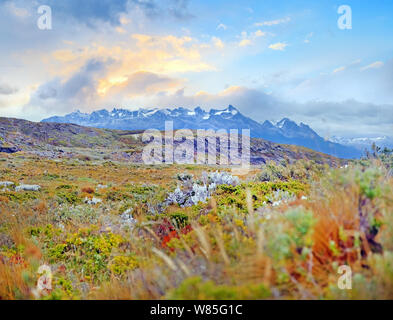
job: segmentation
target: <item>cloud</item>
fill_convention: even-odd
[[[266,35],[267,33],[260,30],[258,30],[253,34],[257,37],[261,37]]]
[[[96,103],[98,95],[96,89],[98,85],[100,76],[104,74],[108,67],[113,61],[108,60],[106,61],[92,59],[87,62],[82,69],[74,74],[68,79],[64,81],[60,78],[55,78],[39,86],[37,90],[32,95],[30,101],[26,107],[38,107],[47,111],[58,110],[59,112],[69,110],[76,106],[80,106],[83,109]]]
[[[358,59],[354,61],[353,61],[347,65],[338,67],[339,68],[335,68],[332,73],[337,73],[342,72],[346,70],[352,70],[356,68],[361,62],[361,61],[362,60]]]
[[[120,14],[128,11],[129,5],[139,6],[143,6],[147,12],[155,6],[149,1],[144,1],[114,0],[102,0],[98,1],[92,0],[85,0],[81,1],[75,0],[60,1],[56,0],[40,0],[40,4],[48,5],[52,8],[52,12],[67,19],[71,18],[82,24],[87,24],[92,26],[97,22],[108,22],[114,25],[120,25]]]
[[[127,19],[127,15],[133,12],[141,12],[147,17],[151,19],[173,18],[177,20],[187,20],[193,18],[193,16],[188,9],[189,0],[98,0],[64,0],[60,1],[56,0],[38,0],[33,3],[29,0],[20,0],[18,8],[12,1],[2,1],[11,13],[19,17],[27,17],[32,9],[36,10],[39,5],[47,5],[51,7],[54,15],[61,18],[67,22],[71,19],[80,24],[84,24],[93,27],[99,26],[103,21],[115,26],[123,25],[122,20]]]
[[[154,73],[144,71],[140,71],[122,78],[121,78],[116,82],[106,83],[106,80],[102,80],[99,84],[97,91],[100,94],[104,96],[109,96],[113,101],[115,95],[119,99],[124,99],[124,97],[131,98],[137,96],[150,96],[158,93],[167,92],[178,90],[181,85],[183,85],[183,81],[163,75],[159,75]]]
[[[5,1],[5,4],[4,4],[6,8],[10,13],[19,18],[23,18],[27,17],[31,15],[27,9],[25,8],[18,7],[14,2],[9,1]]]
[[[224,48],[224,44],[222,40],[220,38],[216,37],[212,37],[212,41],[215,47],[219,48],[220,49]]]
[[[191,108],[199,106],[207,110],[211,108],[222,108],[232,104],[241,111],[244,115],[261,122],[268,120],[276,121],[288,116],[295,121],[307,123],[321,135],[329,139],[331,134],[351,137],[373,135],[387,135],[393,130],[393,104],[380,104],[364,103],[354,100],[345,100],[337,102],[321,101],[308,101],[303,103],[291,102],[275,95],[269,94],[260,89],[253,89],[241,86],[231,86],[226,89],[214,94],[202,91],[191,95],[185,95],[183,90],[174,94],[164,95],[149,102],[156,106],[163,108],[169,107],[182,106]]]
[[[238,44],[239,47],[243,47],[253,45],[258,38],[262,37],[267,35],[267,33],[262,31],[263,30],[257,30],[257,31],[249,33],[248,33],[245,31],[242,32],[240,36],[241,38],[241,39]]]
[[[217,93],[209,93],[204,91],[200,91],[194,94],[186,95],[184,94],[184,90],[175,94],[167,94],[153,99],[149,103],[162,108],[178,106],[180,105],[186,107],[192,108],[198,106],[206,109],[215,108],[220,108],[231,104],[239,108],[244,114],[253,118],[261,119],[261,113],[265,117],[269,117],[269,114],[278,106],[278,100],[260,90],[247,88],[242,86],[231,86]]]
[[[308,43],[306,44],[310,43],[311,36],[312,38],[313,36],[313,32],[310,32],[310,33],[306,35],[304,42],[304,43]]]
[[[170,1],[169,2],[169,13],[174,17],[177,19],[182,20],[188,20],[194,17],[188,10],[188,8],[189,0],[172,0]]]
[[[45,76],[39,85],[29,93],[30,98],[28,103],[24,102],[25,110],[41,110],[38,114],[52,115],[58,113],[69,112],[77,108],[84,110],[89,110],[110,105],[128,105],[134,102],[135,98],[147,101],[157,95],[168,94],[175,92],[184,86],[186,82],[182,74],[216,71],[215,67],[202,60],[200,42],[194,38],[186,36],[178,37],[172,35],[156,36],[137,33],[130,35],[127,41],[113,42],[109,44],[91,42],[84,46],[74,42],[68,42],[62,49],[49,52],[39,57],[41,62],[40,67],[45,69]],[[209,44],[217,48],[222,48],[225,44],[218,38],[214,36]]]
[[[280,42],[277,43],[269,45],[269,47],[270,49],[275,50],[284,51],[284,50],[288,45],[288,44]]]
[[[121,27],[117,27],[115,28],[116,32],[117,32],[121,34],[125,34],[126,32],[127,31],[123,28]]]
[[[62,77],[66,77],[80,69],[89,59],[113,59],[114,63],[109,68],[107,77],[109,82],[111,78],[117,79],[128,75],[132,69],[134,72],[141,71],[146,71],[158,74],[173,74],[193,72],[214,71],[215,67],[202,60],[200,44],[197,40],[187,36],[181,37],[177,37],[172,35],[162,36],[155,36],[143,34],[132,34],[127,42],[114,43],[108,46],[93,43],[82,47],[76,45],[49,53],[44,59],[51,73]],[[216,46],[224,45],[217,38],[213,40]]]
[[[286,18],[279,19],[268,21],[258,22],[253,25],[257,27],[266,26],[272,26],[281,24],[286,23],[287,23],[292,20],[291,19],[290,17],[286,17]]]
[[[89,60],[83,67],[69,78],[65,80],[58,77],[51,80],[41,85],[34,91],[26,108],[37,107],[48,113],[53,113],[53,109],[58,113],[71,111],[76,108],[87,111],[99,107],[129,102],[132,98],[140,96],[149,97],[159,94],[173,92],[177,90],[184,84],[183,80],[174,78],[145,71],[139,71],[117,77],[117,78],[110,74],[111,67],[116,63],[113,59],[101,60],[93,60]]]
[[[252,41],[249,39],[244,39],[239,42],[239,46],[242,47],[248,46],[252,44]]]
[[[281,83],[274,83],[274,93],[280,95],[285,99],[303,102],[314,100],[337,102],[338,101],[346,101],[352,99],[366,103],[383,104],[390,104],[393,100],[393,59],[387,61],[381,66],[377,68],[368,68],[367,72],[360,69],[361,60],[357,60],[337,68],[328,73],[322,73],[312,76],[307,77],[301,76],[293,76],[281,79]]]
[[[323,135],[328,138],[332,135],[340,135],[350,137],[358,137],[376,135],[391,135],[393,128],[393,104],[380,104],[360,102],[353,99],[349,99],[337,102],[321,101],[311,101],[301,104],[295,106],[304,122],[308,122]],[[298,115],[294,117],[299,119]]]
[[[370,69],[382,68],[381,67],[385,64],[381,61],[377,61],[375,62],[370,64],[366,66],[361,68],[360,70],[363,71]]]
[[[0,95],[11,95],[19,91],[15,88],[10,86],[10,85],[4,83],[0,83]]]
[[[340,66],[342,67],[339,67],[333,70],[333,73],[336,73],[341,72],[347,69],[346,68],[345,66]]]

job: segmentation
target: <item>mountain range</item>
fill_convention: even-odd
[[[148,142],[143,141],[143,130],[120,130],[96,128],[69,123],[55,123],[33,122],[21,119],[7,118],[0,117],[0,156],[3,160],[4,154],[18,154],[19,158],[31,157],[36,158],[77,161],[81,160],[104,161],[125,161],[136,164],[143,163],[143,151]],[[250,138],[250,164],[259,165],[272,161],[276,162],[287,161],[291,163],[301,160],[312,160],[320,164],[324,163],[334,166],[342,165],[345,161],[329,155],[306,148],[298,146],[274,143],[260,138]],[[205,153],[209,154],[219,152],[220,146],[207,143],[205,147]],[[174,144],[175,149],[181,142],[176,140]],[[238,152],[242,153],[242,147],[240,143]],[[195,152],[197,151],[194,144]]]
[[[363,151],[366,150],[370,151],[373,143],[382,149],[386,147],[390,149],[393,148],[393,138],[388,136],[368,137],[345,138],[345,137],[334,136],[330,138],[330,141],[344,145],[353,147]]]
[[[123,130],[143,130],[152,129],[165,130],[165,121],[173,121],[174,129],[212,129],[216,130],[221,129],[238,129],[239,133],[243,129],[250,129],[251,137],[263,139],[282,144],[290,144],[305,147],[334,156],[341,158],[357,158],[361,156],[362,151],[352,146],[345,146],[339,143],[326,140],[320,136],[312,129],[307,125],[303,123],[298,124],[287,117],[276,123],[267,120],[262,123],[256,121],[244,115],[230,104],[228,108],[221,110],[213,109],[206,111],[198,107],[193,110],[181,107],[173,109],[141,109],[134,111],[113,108],[112,112],[104,109],[88,113],[83,113],[78,111],[62,116],[56,116],[42,120],[42,122],[67,123],[77,124],[82,126],[99,128]]]

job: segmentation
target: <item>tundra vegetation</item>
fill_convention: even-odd
[[[311,160],[281,161],[255,166],[245,175],[233,176],[230,169],[200,165],[148,165],[89,159],[47,159],[21,154],[0,154],[0,299],[377,299],[393,299],[393,200],[392,151],[378,150],[363,159],[332,167]],[[348,265],[352,270],[352,290],[342,290],[338,286],[338,267]],[[37,272],[43,265],[51,269],[51,284],[44,290],[37,290],[37,283],[42,275]]]

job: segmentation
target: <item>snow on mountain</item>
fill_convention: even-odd
[[[373,143],[382,148],[386,147],[389,148],[393,148],[393,138],[391,137],[386,136],[372,137],[366,137],[346,138],[338,136],[334,136],[330,138],[330,141],[344,145],[353,147],[363,151],[364,149],[370,150]]]
[[[335,141],[327,141],[321,137],[307,125],[303,123],[298,124],[288,118],[284,118],[275,124],[269,121],[260,123],[245,116],[234,107],[230,105],[228,108],[221,110],[213,109],[206,111],[198,107],[192,110],[181,107],[170,109],[140,109],[135,111],[114,108],[112,111],[102,110],[95,111],[89,114],[77,111],[61,117],[57,116],[42,120],[42,122],[72,123],[90,127],[125,130],[141,130],[152,129],[165,130],[165,121],[173,121],[174,129],[238,129],[240,134],[242,129],[250,129],[251,137],[266,139],[276,143],[291,144],[302,146],[342,158],[351,158],[358,157],[362,154],[360,150],[351,146],[345,146]]]

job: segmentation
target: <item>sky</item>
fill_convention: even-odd
[[[364,1],[304,0],[241,0],[199,0],[0,0],[0,116],[21,118],[36,121],[55,115],[62,115],[78,110],[85,112],[101,109],[124,108],[132,110],[147,108],[201,107],[206,110],[225,107],[231,104],[256,121],[277,121],[284,117],[308,124],[323,136],[368,137],[393,134],[393,2],[389,0]],[[51,29],[42,30],[37,22],[45,12],[37,13],[41,4],[51,8]],[[343,4],[351,9],[351,20],[340,18],[349,11],[338,11]],[[339,20],[347,25],[351,22],[351,28],[341,29],[338,24]]]

